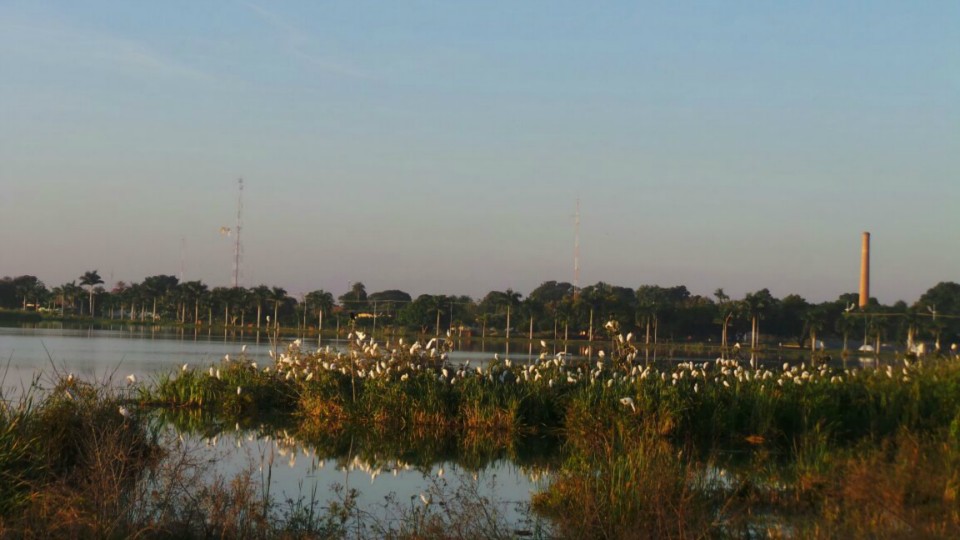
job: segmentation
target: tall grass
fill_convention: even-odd
[[[0,416],[0,475],[4,479],[0,502],[0,527],[7,531],[31,531],[37,522],[53,527],[47,533],[69,535],[81,532],[88,535],[109,537],[122,530],[128,504],[127,496],[144,471],[160,457],[156,436],[119,395],[104,388],[65,378],[44,396],[34,389],[16,403],[5,405]]]

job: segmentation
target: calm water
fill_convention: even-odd
[[[0,373],[10,363],[3,387],[7,395],[27,384],[37,375],[41,375],[41,386],[49,385],[51,372],[73,373],[86,379],[124,381],[127,375],[134,374],[140,379],[177,368],[184,363],[200,367],[218,362],[227,354],[238,356],[243,345],[247,346],[247,356],[266,359],[273,346],[265,333],[212,332],[138,326],[117,326],[113,328],[101,328],[49,325],[40,326],[0,327]],[[461,342],[449,356],[452,363],[472,360],[474,364],[489,361],[495,353],[502,355],[506,353],[503,343],[493,344],[475,340]],[[510,358],[523,361],[540,354],[530,345],[510,350]],[[321,342],[314,338],[304,341],[304,348],[321,345],[336,347],[344,342],[326,339]],[[280,339],[278,347],[282,348],[294,338]]]
[[[212,473],[227,476],[252,470],[269,480],[271,495],[279,501],[314,497],[324,502],[336,497],[334,488],[357,489],[359,506],[382,522],[389,522],[398,510],[387,502],[390,495],[402,505],[419,504],[419,494],[441,491],[448,494],[464,489],[494,499],[511,522],[519,525],[525,514],[518,506],[528,502],[532,493],[541,490],[545,475],[543,467],[517,464],[507,458],[495,456],[467,469],[459,463],[458,456],[447,453],[434,459],[410,459],[410,450],[395,452],[407,456],[408,462],[388,452],[381,452],[369,442],[348,445],[346,452],[321,449],[296,440],[294,436],[265,427],[257,430],[242,429],[238,426],[215,426],[202,435],[186,432],[178,434],[171,425],[174,435],[208,458]],[[142,381],[185,364],[201,368],[220,361],[227,354],[238,356],[243,345],[247,345],[246,355],[264,363],[270,362],[268,352],[275,347],[264,335],[198,332],[130,326],[100,329],[56,326],[37,327],[0,327],[0,372],[3,376],[3,396],[12,400],[35,380],[41,388],[51,388],[55,379],[52,373],[70,373],[89,381],[104,381],[117,386],[125,385],[129,373]],[[485,362],[502,349],[454,351],[449,360]],[[522,361],[533,351],[524,350],[509,356]],[[341,343],[324,340],[323,344],[335,347]],[[290,339],[285,339],[277,346],[283,348]],[[485,349],[480,343],[468,349]],[[316,339],[304,345],[317,346]]]

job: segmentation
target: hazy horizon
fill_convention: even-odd
[[[52,287],[97,268],[105,280],[139,281],[151,274],[180,274],[182,240],[184,278],[216,286],[232,284],[234,244],[218,230],[236,225],[236,179],[244,178],[243,285],[282,285],[292,296],[322,288],[338,295],[360,280],[370,292],[387,289],[478,297],[507,287],[527,294],[545,280],[573,281],[575,201],[581,200],[580,283],[684,285],[704,297],[721,287],[733,298],[766,287],[778,298],[794,292],[818,303],[858,289],[861,231],[872,232],[872,294],[885,304],[913,300],[940,281],[960,281],[960,214],[960,4],[947,2],[859,4],[788,2],[743,6],[718,1],[684,5],[582,4],[569,2],[405,3],[101,2],[14,2],[0,4],[0,185],[0,275],[34,274]]]

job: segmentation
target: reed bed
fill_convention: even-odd
[[[850,444],[865,437],[883,438],[903,429],[922,432],[948,427],[960,415],[960,366],[951,361],[898,361],[873,369],[847,369],[806,362],[759,367],[731,359],[650,365],[639,360],[631,336],[614,336],[612,349],[593,360],[543,353],[533,362],[523,365],[496,357],[483,365],[453,364],[446,360],[452,341],[379,343],[356,331],[347,350],[306,350],[297,339],[262,365],[244,355],[202,369],[183,368],[139,389],[142,405],[199,409],[233,419],[256,411],[292,415],[318,429],[333,431],[362,428],[441,431],[459,437],[485,437],[507,441],[523,435],[562,432],[568,440],[596,441],[618,425],[640,424],[678,443],[695,442],[702,447],[772,445],[788,449],[810,434],[827,437],[831,444]]]

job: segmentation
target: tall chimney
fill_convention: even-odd
[[[868,305],[869,299],[870,262],[870,232],[862,232],[861,266],[859,297],[859,306],[862,310]]]

